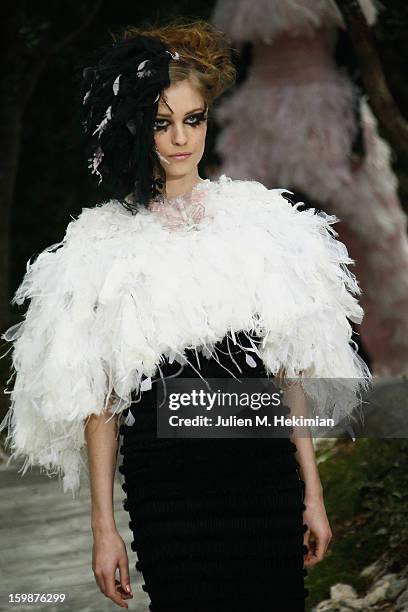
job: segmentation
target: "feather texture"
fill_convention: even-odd
[[[307,376],[326,379],[317,387],[303,381],[317,415],[328,416],[333,404],[338,416],[350,415],[359,402],[357,393],[369,383],[370,372],[353,347],[349,320],[359,323],[364,315],[356,298],[361,289],[347,265],[352,263],[345,246],[336,239],[332,225],[337,218],[310,210],[300,211],[282,196],[283,189],[269,190],[257,182],[232,180],[225,176],[199,184],[196,188],[201,194],[206,213],[197,227],[180,228],[175,232],[164,226],[159,216],[142,207],[137,215],[132,215],[115,199],[84,210],[68,225],[64,239],[41,253],[28,269],[12,301],[18,304],[31,300],[23,321],[7,330],[2,337],[13,345],[14,388],[11,392],[11,408],[0,428],[7,427],[13,458],[24,457],[23,474],[30,465],[39,464],[49,473],[63,476],[64,491],[78,492],[82,468],[86,466],[84,429],[87,416],[101,414],[109,404],[111,413],[120,413],[130,405],[132,391],[146,391],[164,358],[184,363],[186,347],[195,347],[208,357],[220,339],[239,330],[258,332],[264,339],[260,353],[268,372],[275,374],[283,366],[290,377],[306,371]]]
[[[212,22],[229,36],[234,42],[257,41],[263,41],[269,43],[278,35],[289,32],[294,36],[304,35],[312,36],[317,28],[332,28],[339,27],[344,28],[343,20],[334,0],[255,0],[217,0],[212,17]],[[359,0],[360,6],[369,25],[373,25],[377,18],[377,12],[376,3],[371,0]]]

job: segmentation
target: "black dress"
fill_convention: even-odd
[[[153,389],[143,393],[141,401],[130,408],[135,419],[133,426],[121,425],[123,463],[119,468],[124,477],[124,507],[129,513],[134,540],[131,545],[138,558],[136,569],[142,572],[145,583],[142,589],[148,592],[151,602],[149,608],[152,612],[220,612],[233,611],[304,612],[308,590],[303,587],[307,571],[303,565],[303,556],[307,549],[303,544],[304,485],[294,455],[297,446],[288,438],[158,438],[156,434],[156,396]],[[257,358],[255,367],[248,366],[243,349],[232,346],[233,357],[243,371],[240,377],[267,377],[261,361]],[[200,373],[206,378],[226,378],[225,370],[212,358],[208,360],[200,357]],[[223,363],[232,370],[233,364],[229,358],[226,343],[232,341],[226,337],[216,345],[218,355],[224,358]],[[166,362],[161,369],[166,377],[180,369],[180,365]],[[179,376],[191,378],[198,376],[192,367],[186,365]],[[248,339],[241,332],[235,335],[241,345],[248,346]],[[188,359],[198,366],[194,351],[187,350]]]

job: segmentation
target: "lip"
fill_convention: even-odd
[[[169,157],[173,158],[171,159],[182,160],[186,159],[191,156],[191,153],[181,153],[177,154],[171,155]]]

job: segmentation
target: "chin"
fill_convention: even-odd
[[[183,176],[189,174],[197,167],[197,163],[191,163],[185,164],[181,162],[177,162],[170,164],[172,165],[165,169],[168,171],[166,173],[168,177],[178,177]]]

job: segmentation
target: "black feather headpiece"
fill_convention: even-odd
[[[82,123],[88,139],[87,152],[91,172],[97,176],[112,197],[120,199],[131,193],[135,202],[146,206],[152,197],[156,197],[163,190],[163,173],[155,146],[153,128],[161,92],[170,85],[169,76],[170,59],[179,60],[179,55],[170,51],[162,41],[153,37],[137,36],[105,47],[94,52],[90,58],[92,64],[81,68],[83,80],[81,90]]]

